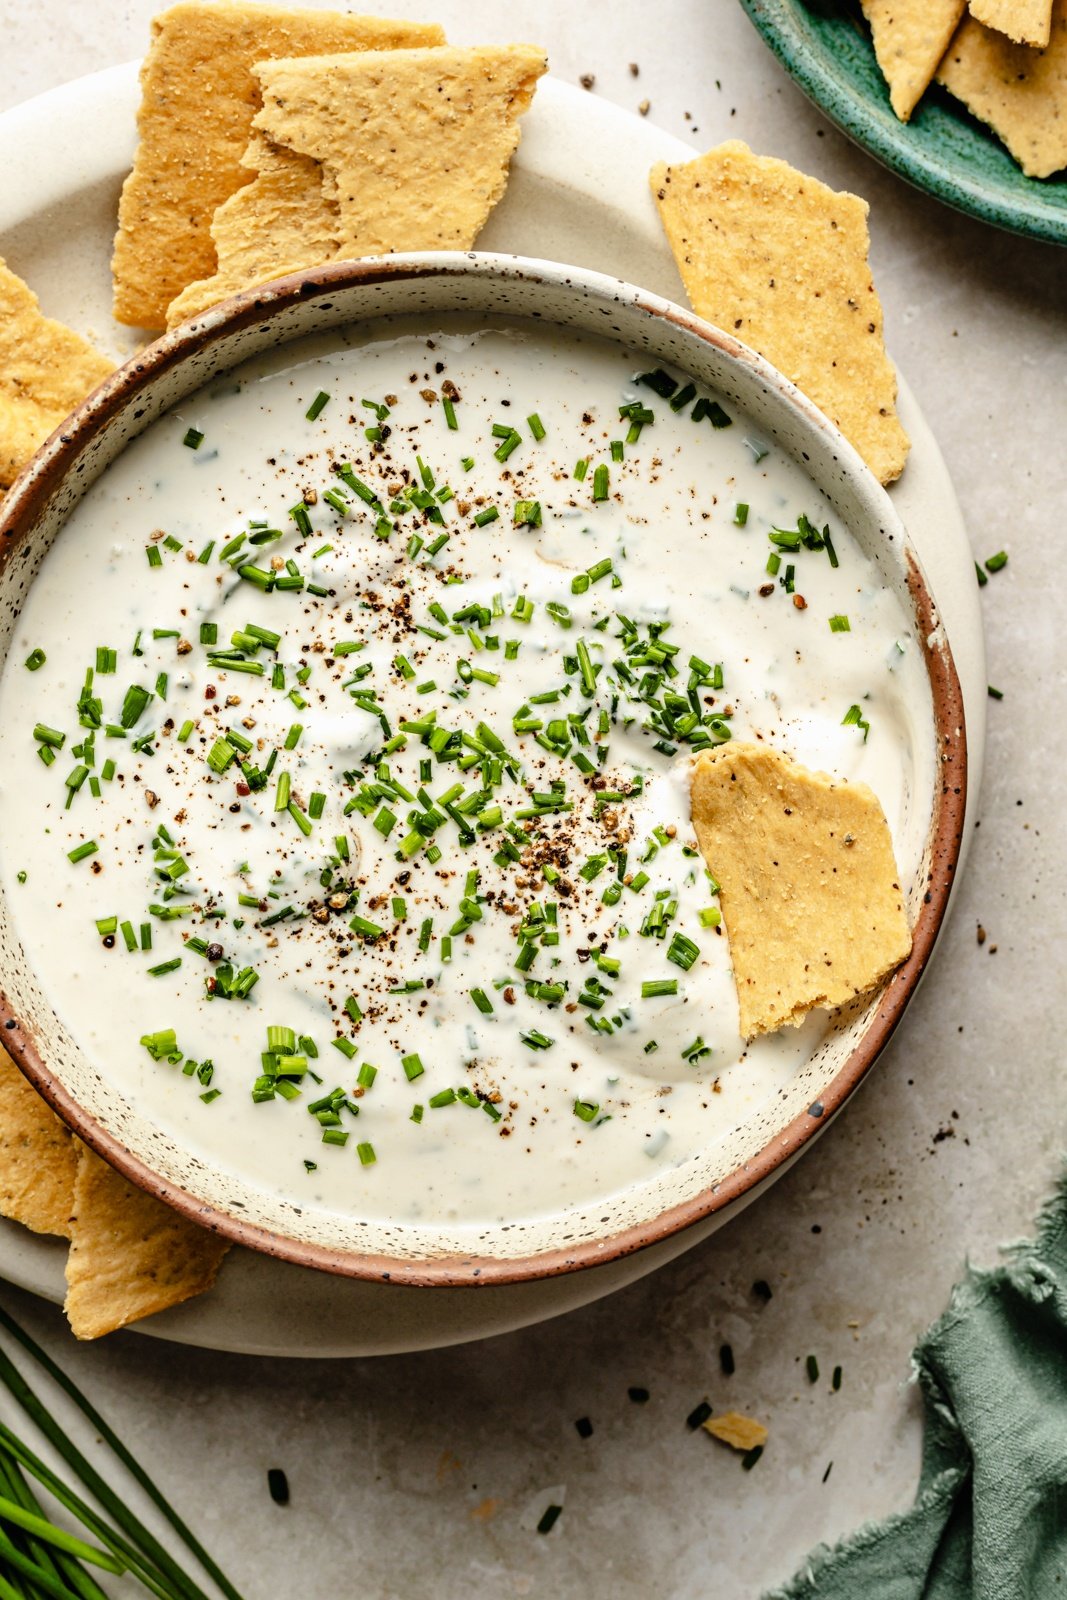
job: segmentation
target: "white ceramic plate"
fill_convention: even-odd
[[[711,1230],[704,1226],[609,1267],[501,1288],[412,1290],[335,1278],[235,1250],[212,1294],[143,1324],[147,1333],[214,1348],[278,1355],[350,1355],[391,1352],[455,1343],[522,1326],[589,1302],[674,1256]],[[137,64],[128,64],[67,84],[0,117],[0,163],[6,179],[0,198],[0,255],[38,291],[46,311],[89,333],[120,359],[131,352],[130,336],[111,322],[109,259],[119,187],[133,157]],[[479,248],[548,257],[617,275],[684,303],[681,285],[663,238],[646,179],[655,160],[687,159],[694,151],[653,126],[582,92],[546,78],[525,123],[506,198],[479,239]],[[900,412],[914,445],[905,476],[891,494],[912,536],[945,624],[966,701],[972,809],[982,767],[986,697],[982,636],[971,554],[957,503],[940,452],[906,385],[901,383]],[[0,1276],[51,1299],[62,1299],[64,1247],[0,1221]]]

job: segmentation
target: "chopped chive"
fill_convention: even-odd
[[[325,391],[319,390],[305,414],[306,420],[315,421],[329,403],[331,396]]]
[[[735,507],[735,511],[733,521],[736,526],[742,527],[746,525],[749,512],[749,504],[742,502],[738,502]]]
[[[46,653],[38,647],[32,650],[26,659],[24,664],[26,669],[32,672],[36,672],[46,661]]]
[[[677,995],[678,991],[678,980],[674,979],[643,980],[641,990],[642,998],[650,998]]]
[[[182,443],[187,447],[194,450],[199,448],[205,436],[203,432],[191,426],[187,430],[183,438]]]
[[[594,502],[601,502],[607,500],[609,492],[609,485],[610,477],[609,468],[604,464],[600,464],[595,468],[593,476],[593,488],[592,497]]]
[[[831,631],[835,633],[846,633],[851,631],[849,619],[847,615],[837,614],[829,617],[829,626]]]
[[[984,564],[987,572],[993,574],[1003,569],[1008,563],[1008,556],[1005,551],[1001,551],[986,559]]]
[[[376,1156],[373,1145],[368,1142],[360,1142],[357,1146],[357,1154],[362,1165],[366,1166],[375,1164],[376,1160]]]
[[[96,841],[90,840],[82,843],[68,852],[68,858],[72,863],[76,864],[97,852],[99,847]]]

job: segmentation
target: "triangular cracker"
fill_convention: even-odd
[[[518,142],[517,117],[526,108],[545,63],[542,52],[521,46],[510,49],[454,50],[447,48],[265,63],[256,66],[266,102],[243,162],[257,176],[217,210],[211,229],[219,264],[215,276],[190,285],[167,309],[168,327],[196,314],[229,295],[292,272],[340,258],[405,250],[452,248],[469,249],[505,187],[509,159]]]
[[[969,0],[969,12],[979,22],[1002,33],[1015,42],[1039,48],[1047,46],[1050,40],[1053,0]]]
[[[141,74],[142,100],[138,118],[140,146],[122,193],[113,264],[116,320],[137,327],[162,328],[168,306],[188,284],[212,276],[216,261],[209,229],[215,210],[249,178],[241,162],[260,101],[251,65],[268,58],[437,44],[445,38],[439,26],[310,10],[293,10],[258,4],[184,0],[153,19],[151,45]]]
[[[57,321],[44,317],[34,292],[0,260],[0,488],[7,488],[36,450],[73,409],[115,368],[78,334]]]
[[[190,1221],[128,1181],[85,1146],[79,1143],[70,1247],[66,1271],[67,1287],[65,1310],[73,1332],[80,1339],[94,1339],[184,1301],[211,1288],[229,1244],[224,1239]]]
[[[967,0],[862,0],[863,10],[871,29],[878,65],[889,86],[891,105],[898,118],[906,122],[931,81],[966,7]]]
[[[938,71],[938,81],[997,133],[1028,177],[1045,178],[1067,166],[1067,0],[1056,0],[1053,10],[1049,45],[1043,51],[1010,42],[1005,36],[968,17],[962,23]]]
[[[0,1214],[39,1232],[70,1238],[77,1156],[74,1142],[68,1130],[0,1046]]]
[[[242,162],[257,175],[219,207],[210,226],[218,260],[218,271],[211,277],[192,283],[167,309],[167,324],[169,328],[234,294],[281,276],[331,260],[338,251],[337,209],[324,198],[321,163],[274,143],[264,135],[255,132]]]
[[[909,955],[911,938],[889,830],[877,798],[865,784],[840,781],[809,771],[779,752],[763,745],[731,743],[697,759],[692,772],[692,814],[698,843],[710,871],[720,884],[720,904],[728,937],[739,1003],[741,1033],[746,1039],[801,1021],[813,1007],[835,1008],[872,989]]]
[[[264,102],[254,126],[275,141],[323,163],[326,198],[337,204],[339,221],[338,256],[346,258],[413,250],[469,249],[506,185],[510,159],[519,141],[518,117],[527,109],[547,64],[541,49],[517,44],[509,47],[443,48],[263,63],[256,68]]]
[[[650,180],[670,246],[695,311],[756,349],[806,393],[844,433],[884,484],[900,476],[909,442],[895,412],[897,377],[884,348],[882,311],[868,265],[867,204],[853,195],[836,192],[777,159],[758,157],[742,142],[731,140],[691,162],[653,167]]]

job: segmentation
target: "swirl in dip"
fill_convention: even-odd
[[[548,1214],[625,1188],[705,1151],[785,1083],[826,1031],[826,1016],[744,1047],[715,885],[694,845],[687,778],[692,754],[731,737],[770,741],[813,768],[870,784],[883,804],[901,866],[919,859],[932,780],[928,685],[906,613],[796,463],[758,438],[742,414],[616,345],[531,325],[443,319],[433,328],[395,320],[262,357],[151,426],[82,499],[30,590],[0,688],[0,867],[22,941],[61,1019],[109,1080],[183,1144],[274,1192],[358,1217],[483,1222]]]

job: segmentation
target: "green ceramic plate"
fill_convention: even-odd
[[[808,97],[853,140],[908,181],[951,206],[996,226],[1036,238],[1067,245],[1067,176],[1043,180],[1026,178],[994,135],[935,84],[927,92],[908,125],[899,122],[892,111],[868,31],[857,7],[845,0],[741,0],[754,25]]]

